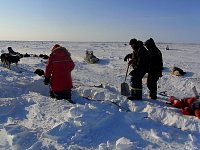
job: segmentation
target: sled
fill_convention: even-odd
[[[125,81],[122,83],[121,84],[121,95],[125,96],[129,96],[130,94],[129,86],[126,82],[127,75],[129,67],[129,64],[126,71]]]

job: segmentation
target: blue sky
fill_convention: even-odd
[[[42,40],[53,41],[97,41],[101,42],[104,41],[109,42],[128,41],[132,38],[136,38],[144,41],[145,40],[151,37],[158,42],[179,42],[200,43],[200,0],[2,0],[0,6],[0,40],[29,40],[38,41]]]

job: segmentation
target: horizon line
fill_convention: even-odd
[[[129,43],[129,41],[75,41],[59,40],[0,40],[0,42],[64,42],[79,43]],[[200,43],[196,42],[159,42],[161,41],[155,43],[162,44],[166,43],[169,44],[176,44],[174,43],[179,44],[200,44]]]

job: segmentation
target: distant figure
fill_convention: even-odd
[[[169,46],[167,44],[166,49],[167,50],[169,50]]]
[[[9,54],[14,55],[19,54],[13,50],[12,47],[8,47],[7,49],[8,49]]]
[[[126,61],[130,59],[129,64],[130,65],[133,67],[133,70],[128,74],[132,76],[131,77],[130,84],[132,89],[131,90],[131,96],[128,97],[129,100],[142,100],[142,79],[147,72],[148,71],[149,55],[147,49],[143,46],[143,42],[135,39],[131,39],[129,43],[129,44],[132,48],[133,49],[133,53],[125,55],[124,61]]]
[[[159,79],[159,77],[162,77],[163,62],[162,55],[161,51],[158,49],[153,39],[151,38],[147,40],[144,45],[146,46],[149,51],[150,60],[149,62],[149,66],[147,82],[147,86],[149,90],[149,98],[152,99],[157,99],[157,82]]]
[[[48,59],[48,63],[47,63],[44,76],[45,76],[44,83],[46,85],[48,85],[50,82],[50,96],[59,100],[61,99],[65,99],[69,101],[70,103],[74,103],[71,99],[71,90],[73,86],[72,84],[71,71],[74,69],[75,65],[72,59],[71,58],[70,54],[66,48],[59,46],[61,45],[56,44],[52,49],[52,51]]]

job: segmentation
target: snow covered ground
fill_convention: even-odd
[[[146,78],[143,79],[143,101],[128,101],[125,97],[120,95],[120,84],[124,82],[127,65],[123,60],[125,55],[132,52],[132,48],[124,43],[66,42],[36,42],[0,41],[0,53],[7,52],[7,47],[11,46],[14,50],[23,54],[50,54],[50,50],[53,45],[57,43],[67,48],[71,54],[76,66],[72,73],[74,88],[72,92],[72,98],[77,104],[72,104],[63,100],[57,101],[48,96],[48,86],[43,85],[43,77],[34,74],[35,69],[39,68],[44,70],[46,61],[39,57],[30,57],[22,58],[17,67],[13,63],[10,70],[0,65],[0,149],[5,150],[63,150],[67,149],[74,150],[86,150],[90,149],[109,150],[125,150],[156,149],[171,150],[176,149],[195,150],[200,149],[200,120],[194,116],[186,116],[182,115],[180,110],[165,103],[168,97],[158,95],[158,100],[147,100],[148,90],[146,86]],[[200,92],[200,44],[157,43],[163,55],[164,67],[163,76],[158,83],[158,92],[167,91],[167,94],[175,96],[179,98],[189,97],[194,95],[191,89],[194,85]],[[95,56],[101,60],[96,64],[89,64],[84,62],[85,50],[93,50]],[[173,66],[179,67],[186,71],[186,75],[182,77],[172,76],[170,73]],[[168,44],[170,50],[164,50]],[[102,84],[103,88],[95,87]],[[126,81],[129,82],[129,76]]]

